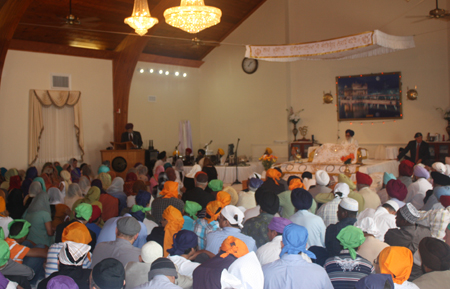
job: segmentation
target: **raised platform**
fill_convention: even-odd
[[[260,174],[265,170],[260,162],[250,162],[248,166],[238,166],[238,178],[241,182],[248,179],[248,178],[252,173],[256,172]],[[222,180],[224,184],[232,184],[236,179],[236,166],[215,166],[218,175],[218,179]],[[189,173],[193,166],[184,166],[184,170],[185,174]]]

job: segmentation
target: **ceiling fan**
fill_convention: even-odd
[[[426,18],[415,22],[419,22],[430,19],[440,19],[449,21],[450,19],[450,14],[447,10],[439,8],[439,5],[438,0],[436,0],[436,8],[429,11],[429,14],[426,16],[407,16],[407,18]]]
[[[70,26],[79,25],[83,24],[83,26],[90,27],[95,27],[99,25],[99,23],[97,23],[100,19],[96,17],[91,17],[80,20],[81,19],[73,14],[72,13],[72,2],[73,1],[69,0],[69,15],[66,16],[64,21],[63,22],[63,26]]]

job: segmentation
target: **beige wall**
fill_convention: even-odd
[[[0,133],[0,166],[26,169],[28,157],[28,115],[29,89],[50,89],[50,73],[70,74],[72,79],[72,90],[81,90],[84,129],[85,149],[85,162],[89,163],[96,169],[101,162],[99,150],[107,147],[113,138],[112,65],[112,61],[38,53],[33,53],[9,50],[6,59],[5,66],[3,70],[0,92],[1,103],[0,108],[0,122],[2,126]]]

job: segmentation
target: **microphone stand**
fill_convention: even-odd
[[[239,182],[238,177],[238,153],[237,155],[238,151],[238,147],[240,139],[239,137],[237,143],[236,147],[235,156],[236,174],[236,178],[235,183],[234,181],[232,185],[239,184],[241,184],[241,182]]]

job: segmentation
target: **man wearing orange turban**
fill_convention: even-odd
[[[218,230],[220,227],[217,218],[219,217],[220,213],[224,206],[220,201],[216,200],[208,203],[206,207],[206,214],[205,218],[201,218],[197,219],[194,223],[194,231],[197,235],[199,240],[198,245],[200,250],[205,249],[206,245],[206,235],[211,232]]]
[[[216,200],[219,201],[222,205],[223,208],[231,203],[231,195],[228,193],[224,191],[220,191],[217,193]]]
[[[278,182],[280,179],[282,174],[277,170],[275,169],[268,169],[266,172],[266,177],[269,178],[273,179],[274,181],[277,185],[279,184]]]
[[[182,229],[184,222],[183,216],[179,210],[172,206],[168,206],[163,213],[162,218],[162,223],[164,226],[164,248],[163,254],[166,258],[169,254],[167,250],[172,248],[173,242],[173,235],[177,233]]]
[[[410,282],[407,281],[411,274],[413,263],[413,256],[411,250],[405,247],[391,246],[392,247],[387,247],[381,251],[378,257],[374,262],[376,271],[378,273],[391,275],[395,284],[403,285],[406,287]]]
[[[178,198],[178,183],[176,182],[170,181],[166,181],[163,189],[160,193],[161,196],[163,196],[163,198]]]
[[[248,248],[244,242],[237,238],[233,236],[228,236],[223,242],[221,248],[220,246],[220,251],[222,251],[225,253],[221,254],[219,253],[221,258],[225,258],[230,254],[236,257],[237,258],[239,258],[245,255],[249,252]]]

